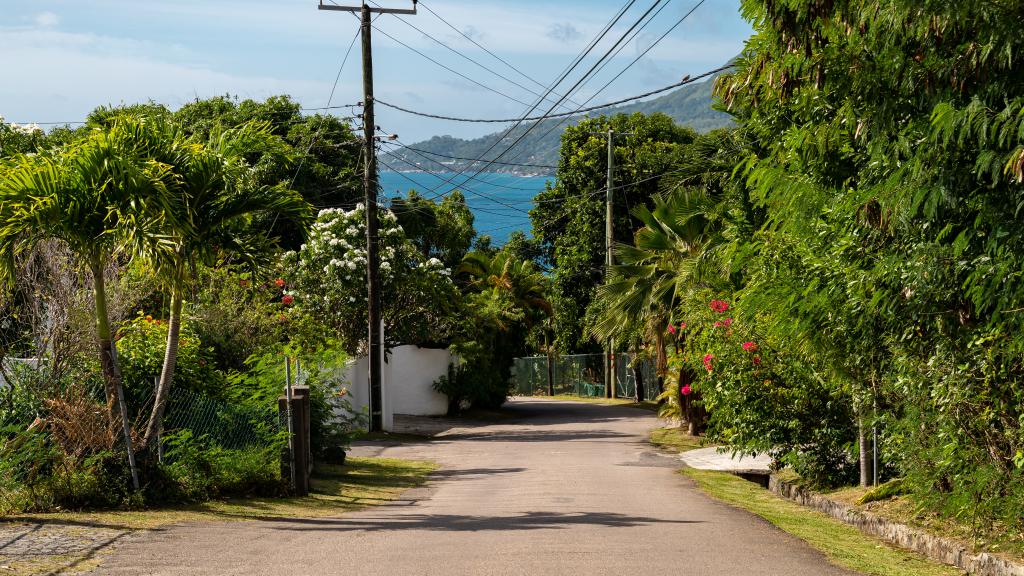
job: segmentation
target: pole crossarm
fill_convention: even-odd
[[[369,8],[370,13],[390,14],[413,15],[417,15],[416,0],[413,0],[413,9]],[[321,1],[318,6],[318,10],[334,11],[357,12],[361,12],[363,6],[343,6],[331,4],[325,4]]]

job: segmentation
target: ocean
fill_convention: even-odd
[[[474,226],[478,234],[491,235],[493,245],[502,245],[513,231],[521,230],[529,234],[531,226],[527,212],[533,205],[532,200],[554,177],[544,176],[519,176],[501,173],[483,173],[471,181],[463,183],[470,174],[413,172],[395,172],[381,171],[380,184],[385,197],[389,199],[398,196],[403,196],[412,188],[428,199],[456,188],[460,189],[465,196],[469,207],[474,213]]]

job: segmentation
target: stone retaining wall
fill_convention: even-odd
[[[781,480],[774,475],[769,478],[769,490],[780,496],[820,511],[838,520],[857,527],[862,531],[901,547],[918,552],[936,561],[957,567],[975,576],[1024,576],[1024,566],[988,553],[974,554],[956,541],[931,534],[922,530],[888,520],[872,513],[860,511],[851,506]]]

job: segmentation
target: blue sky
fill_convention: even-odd
[[[317,0],[50,0],[5,0],[0,20],[0,57],[6,79],[0,86],[0,115],[12,122],[80,121],[94,106],[155,100],[175,108],[193,98],[224,94],[256,99],[287,92],[309,107],[324,106],[345,51],[357,31],[358,21],[346,13],[316,10]],[[540,82],[550,83],[624,3],[620,0],[507,1],[425,0],[429,7],[471,37]],[[593,98],[597,104],[662,86],[722,64],[740,51],[751,30],[738,14],[739,0],[709,0],[617,82]],[[412,108],[443,114],[478,117],[507,117],[522,114],[524,106],[481,88],[433,64],[379,33],[373,38],[377,97]],[[380,29],[479,82],[527,103],[534,96],[462,59],[389,15],[376,22]],[[471,138],[495,130],[495,125],[466,125],[411,117],[397,111],[379,110],[377,123],[409,143],[442,133]],[[647,30],[573,99],[584,101],[682,16],[697,0],[672,0]],[[528,83],[421,8],[408,22],[506,76]],[[333,103],[350,104],[361,100],[358,42],[343,72]],[[632,23],[654,0],[641,0],[623,20]],[[412,0],[376,0],[389,7],[407,7]]]

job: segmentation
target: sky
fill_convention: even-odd
[[[80,122],[95,106],[157,101],[174,109],[189,101],[219,94],[258,99],[289,93],[307,107],[356,104],[362,97],[359,42],[338,75],[344,56],[358,30],[358,20],[348,13],[317,10],[317,0],[48,0],[5,0],[0,20],[0,58],[5,78],[0,84],[0,116],[12,123]],[[626,2],[622,0],[425,0],[417,16],[380,16],[373,37],[375,93],[381,100],[435,114],[480,118],[522,116],[536,96],[495,73],[537,92],[554,80]],[[739,0],[706,0],[685,21],[605,91],[597,91],[690,10],[698,0],[668,0],[662,12],[601,73],[572,96],[575,102],[603,103],[658,88],[725,63],[740,52],[752,30],[738,13]],[[408,143],[439,135],[474,137],[495,131],[500,125],[464,124],[421,118],[378,107],[376,124]],[[571,85],[655,0],[639,0],[564,87]],[[387,37],[385,33],[475,81],[460,77]],[[465,34],[531,78],[532,82],[468,41]],[[374,0],[387,7],[408,8],[412,0]],[[432,41],[430,35],[484,66],[478,66]],[[454,26],[454,30],[423,8],[424,4]],[[331,98],[335,77],[340,79]]]

